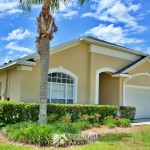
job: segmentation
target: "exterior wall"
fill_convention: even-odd
[[[20,89],[22,88],[20,88],[21,84],[21,79],[20,72],[16,70],[18,69],[16,67],[14,70],[13,68],[10,72],[8,86],[8,96],[11,100],[16,101],[20,101],[20,97],[21,93]]]
[[[32,69],[32,71],[23,70],[19,72],[21,72],[21,94],[20,101],[27,102],[39,102],[40,92],[40,71],[39,67],[40,65],[38,60],[35,68],[34,66]]]
[[[10,99],[11,100],[16,101],[20,101],[20,81],[21,83],[20,77],[20,73],[16,71],[18,70],[16,68],[12,68],[12,69],[5,71],[1,73],[0,74],[1,91],[1,96],[4,101],[5,98],[6,100],[8,96]]]
[[[78,96],[77,101],[78,103],[82,103],[85,104],[90,102],[88,102],[89,96],[89,71],[88,64],[89,60],[88,45],[84,44],[80,44],[71,48],[55,53],[50,56],[50,68],[59,68],[60,66],[72,72],[78,76]],[[21,74],[21,101],[36,102],[38,102],[39,98],[40,87],[39,82],[40,84],[40,75],[39,77],[40,71],[40,64],[38,59],[36,62],[37,63],[36,67],[34,67],[32,71],[22,71]]]
[[[6,71],[1,73],[0,74],[0,79],[1,87],[1,91],[0,95],[3,100],[6,99],[3,97],[5,97],[6,83]]]
[[[106,73],[101,73],[99,76],[100,80],[99,81],[99,104],[104,105],[118,105],[119,99],[119,83],[120,79],[119,78],[115,78],[111,77],[111,73],[110,75]]]
[[[140,73],[141,72],[145,72],[143,73],[147,72],[150,73],[150,62],[148,61],[147,61],[143,63],[134,69],[130,71],[129,70],[129,74],[133,75],[134,74]]]
[[[90,75],[90,103],[95,103],[95,98],[96,84],[97,80],[96,82],[96,70],[100,69],[101,68],[111,68],[117,70],[119,70],[124,67],[131,63],[131,61],[123,59],[110,56],[100,54],[92,53],[91,54],[91,58]],[[118,94],[118,99],[117,97],[118,104],[119,106],[119,100],[121,96],[121,95]],[[119,90],[118,92],[121,94],[121,93]]]
[[[138,76],[133,78],[126,82],[126,84],[132,85],[143,86],[149,86],[150,88],[150,76],[140,75],[142,76]]]

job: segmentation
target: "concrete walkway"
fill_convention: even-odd
[[[150,125],[150,119],[135,119],[137,120],[133,120],[131,124],[132,126],[137,125]]]

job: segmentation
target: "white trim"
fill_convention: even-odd
[[[17,69],[17,71],[32,71],[32,67],[28,66],[18,66]]]
[[[112,49],[104,47],[91,44],[90,52],[101,54],[113,57],[115,57],[127,60],[133,61],[133,62],[139,59],[141,56],[140,56],[133,54],[125,52],[120,51],[115,49]]]
[[[126,100],[125,102],[126,98],[126,94],[125,96],[126,92],[126,85],[127,87],[126,82],[127,82],[131,79],[136,77],[139,76],[143,76],[141,75],[146,76],[150,76],[150,73],[140,73],[132,75],[123,82],[123,106],[127,105],[126,104]],[[138,85],[138,87],[139,87],[139,86]],[[140,87],[141,87],[141,86],[140,85]]]
[[[112,75],[112,77],[130,77],[132,75],[124,74],[116,74]]]
[[[137,63],[127,69],[122,72],[122,73],[126,73],[130,71],[131,70],[132,70],[142,64],[146,61],[148,60],[149,61],[148,57],[149,59],[149,56],[146,57]]]
[[[150,76],[150,73],[146,72],[147,73],[140,73],[132,75],[123,82],[125,83],[131,79],[138,76],[143,76],[141,75],[146,76]]]
[[[115,69],[111,68],[102,68],[97,70],[96,71],[96,83],[95,96],[95,104],[99,104],[99,74],[103,72],[109,72],[114,73],[117,71]]]
[[[52,73],[56,72],[60,73],[64,73],[68,75],[74,79],[74,87],[75,87],[73,95],[74,95],[74,97],[73,102],[76,103],[77,103],[78,88],[78,76],[72,72],[68,70],[61,67],[62,68],[52,68],[48,70],[48,73]]]
[[[127,52],[135,55],[148,56],[150,55],[146,53],[145,53],[135,50],[131,49],[121,46],[111,43],[109,43],[109,42],[97,39],[95,39],[88,37],[81,37],[80,40],[81,41],[85,42],[84,41],[87,43],[91,43],[90,44],[92,43],[103,46],[111,48],[116,49],[118,50],[126,53]]]
[[[125,88],[130,88],[143,89],[150,90],[150,86],[144,86],[132,85],[127,85],[126,83]]]

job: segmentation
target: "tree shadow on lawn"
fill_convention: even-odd
[[[131,138],[133,136],[129,133],[109,133],[105,135],[100,137],[99,140],[99,141],[106,142],[116,142],[121,141],[127,138]]]

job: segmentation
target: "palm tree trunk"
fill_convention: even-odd
[[[47,99],[48,83],[48,77],[49,61],[49,48],[50,42],[49,38],[45,38],[47,37],[39,39],[40,44],[39,49],[40,61],[40,65],[41,71],[40,69],[41,74],[40,89],[40,105],[39,120],[39,124],[47,124]]]

